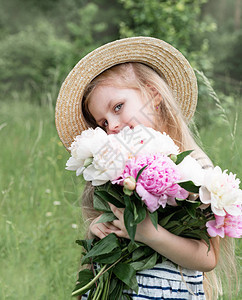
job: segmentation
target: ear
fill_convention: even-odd
[[[157,91],[156,93],[152,100],[153,101],[153,105],[156,106],[157,106],[161,103],[162,99],[162,97]]]
[[[147,86],[149,90],[152,97],[152,103],[154,106],[158,106],[162,100],[162,97],[155,87],[154,87],[149,84],[147,84]]]

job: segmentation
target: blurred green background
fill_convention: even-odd
[[[127,0],[110,1],[106,0],[41,0],[0,0],[0,169],[0,299],[69,299],[76,278],[81,250],[74,241],[84,235],[85,227],[81,219],[80,198],[84,183],[71,172],[65,171],[65,164],[69,156],[60,142],[55,129],[54,118],[55,103],[61,83],[74,65],[88,52],[102,44],[119,38],[142,35],[156,37],[164,40],[176,47],[184,54],[196,70],[199,86],[199,101],[192,128],[204,149],[215,163],[224,169],[228,169],[242,178],[242,164],[241,160],[242,148],[242,92],[242,32],[241,21],[242,5],[241,0],[166,0],[145,0],[141,1]],[[241,244],[237,240],[237,255],[241,256]],[[228,299],[225,294],[221,299]]]

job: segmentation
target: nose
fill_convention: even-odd
[[[119,132],[121,127],[121,126],[120,122],[118,118],[113,118],[109,120],[108,119],[107,134],[115,134]]]

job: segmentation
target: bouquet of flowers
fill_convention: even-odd
[[[71,292],[73,296],[81,295],[89,291],[89,299],[131,299],[124,291],[132,288],[138,295],[138,285],[136,279],[136,272],[152,267],[166,259],[146,245],[134,241],[137,225],[145,219],[148,214],[153,224],[157,229],[158,224],[174,234],[185,237],[204,240],[210,246],[209,239],[218,235],[223,238],[225,235],[240,238],[242,231],[241,203],[242,197],[242,191],[239,187],[240,182],[234,174],[223,171],[217,166],[212,169],[204,170],[196,160],[191,156],[192,150],[181,152],[170,137],[166,133],[162,133],[140,125],[132,129],[126,127],[117,134],[113,135],[108,135],[100,128],[86,130],[81,135],[76,137],[70,148],[71,156],[67,162],[66,169],[76,171],[77,176],[82,175],[86,181],[91,181],[94,188],[93,207],[102,214],[98,222],[111,222],[116,219],[107,203],[111,203],[117,207],[124,209],[124,223],[131,240],[121,239],[112,233],[102,239],[78,240],[77,243],[84,248],[82,265],[88,264],[92,268],[80,270],[75,289]]]

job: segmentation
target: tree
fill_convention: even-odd
[[[118,0],[123,4],[126,11],[127,12],[126,17],[121,24],[120,32],[122,37],[139,36],[139,35],[156,37],[162,39],[171,44],[182,52],[189,60],[194,67],[205,70],[209,70],[211,67],[211,63],[207,55],[209,46],[207,35],[212,31],[216,30],[216,24],[210,20],[201,20],[201,6],[208,1],[206,0],[196,0],[192,1],[188,0],[180,0],[176,1],[170,0],[166,1],[154,0],[145,0],[141,1],[131,0]]]

